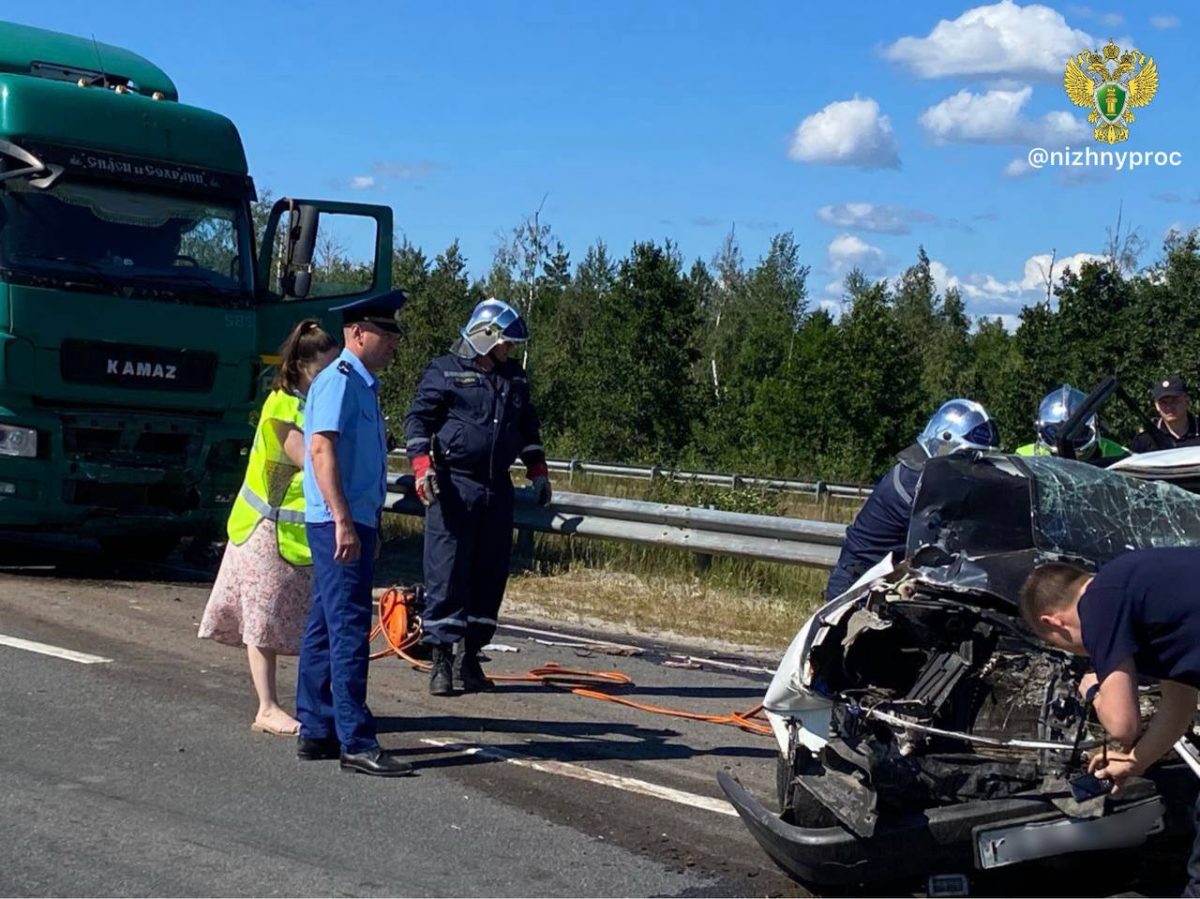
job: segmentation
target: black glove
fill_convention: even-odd
[[[546,506],[551,502],[552,496],[552,488],[548,476],[544,475],[538,475],[532,479],[532,487],[534,492],[535,502],[540,506]]]

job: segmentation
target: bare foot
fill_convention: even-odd
[[[282,736],[293,736],[298,734],[300,726],[298,721],[281,708],[275,707],[257,715],[252,726],[252,730]]]

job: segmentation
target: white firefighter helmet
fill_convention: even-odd
[[[998,448],[1000,444],[998,429],[988,413],[981,404],[968,399],[956,398],[945,402],[930,419],[917,441],[931,458],[971,449],[985,450]]]
[[[1063,425],[1085,401],[1087,397],[1083,392],[1067,384],[1063,384],[1046,395],[1040,402],[1035,423],[1037,444],[1050,452],[1057,454],[1058,439]],[[1099,429],[1097,417],[1093,414],[1086,421],[1083,428],[1073,439],[1074,450],[1077,457],[1084,458],[1091,454],[1098,441]]]
[[[478,304],[473,311],[466,325],[460,332],[462,339],[479,355],[487,355],[499,342],[520,343],[529,340],[529,333],[523,318],[517,310],[504,301],[494,298],[490,298]]]

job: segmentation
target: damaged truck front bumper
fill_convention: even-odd
[[[730,772],[720,770],[718,780],[722,790],[764,851],[790,876],[807,883],[833,886],[895,880],[936,871],[959,872],[988,869],[1070,852],[1134,847],[1163,829],[1165,808],[1153,784],[1146,782],[1111,799],[1106,815],[1083,819],[1067,818],[1045,797],[1017,797],[961,803],[912,813],[881,824],[870,839],[858,837],[842,826],[800,827],[788,824],[754,798]]]

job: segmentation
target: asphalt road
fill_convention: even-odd
[[[727,766],[757,795],[773,803],[774,741],[727,727],[651,715],[538,684],[508,684],[492,695],[428,697],[425,677],[394,658],[373,663],[369,694],[384,745],[416,765],[417,777],[389,780],[342,773],[335,762],[299,762],[292,740],[250,732],[255,707],[242,652],[194,638],[209,588],[207,573],[170,566],[121,569],[71,546],[0,542],[0,895],[120,895],[809,896],[773,866],[720,795],[714,772]],[[762,695],[765,675],[668,667],[659,646],[631,656],[536,642],[568,640],[509,629],[496,637],[519,652],[494,652],[489,671],[516,674],[553,661],[569,667],[622,671],[636,683],[625,695],[643,702],[716,714],[753,707]],[[1183,858],[1175,848],[1166,854],[1139,853],[1082,865],[1067,858],[1039,868],[1003,869],[989,879],[972,878],[979,895],[1172,895],[1180,889]],[[11,637],[106,659],[91,664],[14,645]],[[898,882],[872,888],[877,895],[922,895],[920,883]],[[284,659],[279,676],[287,706],[293,694],[295,660]]]
[[[380,724],[382,743],[416,765],[418,777],[389,780],[342,773],[334,762],[298,762],[292,740],[250,732],[254,706],[241,652],[194,638],[208,590],[206,583],[93,577],[87,566],[21,555],[29,568],[0,576],[0,634],[110,659],[93,665],[0,644],[0,895],[39,895],[806,895],[770,863],[720,798],[713,772],[726,765],[768,796],[772,790],[772,741],[731,728],[653,716],[538,685],[509,685],[495,694],[444,699],[427,696],[425,677],[395,659],[373,663],[369,700]],[[490,670],[518,673],[548,662],[628,673],[643,701],[715,712],[745,708],[761,697],[761,683],[742,676],[665,667],[658,660],[541,645],[522,632],[506,631],[496,639],[521,651],[494,654]],[[282,662],[280,681],[291,705],[294,660]],[[669,798],[644,794],[657,788],[678,791]]]

